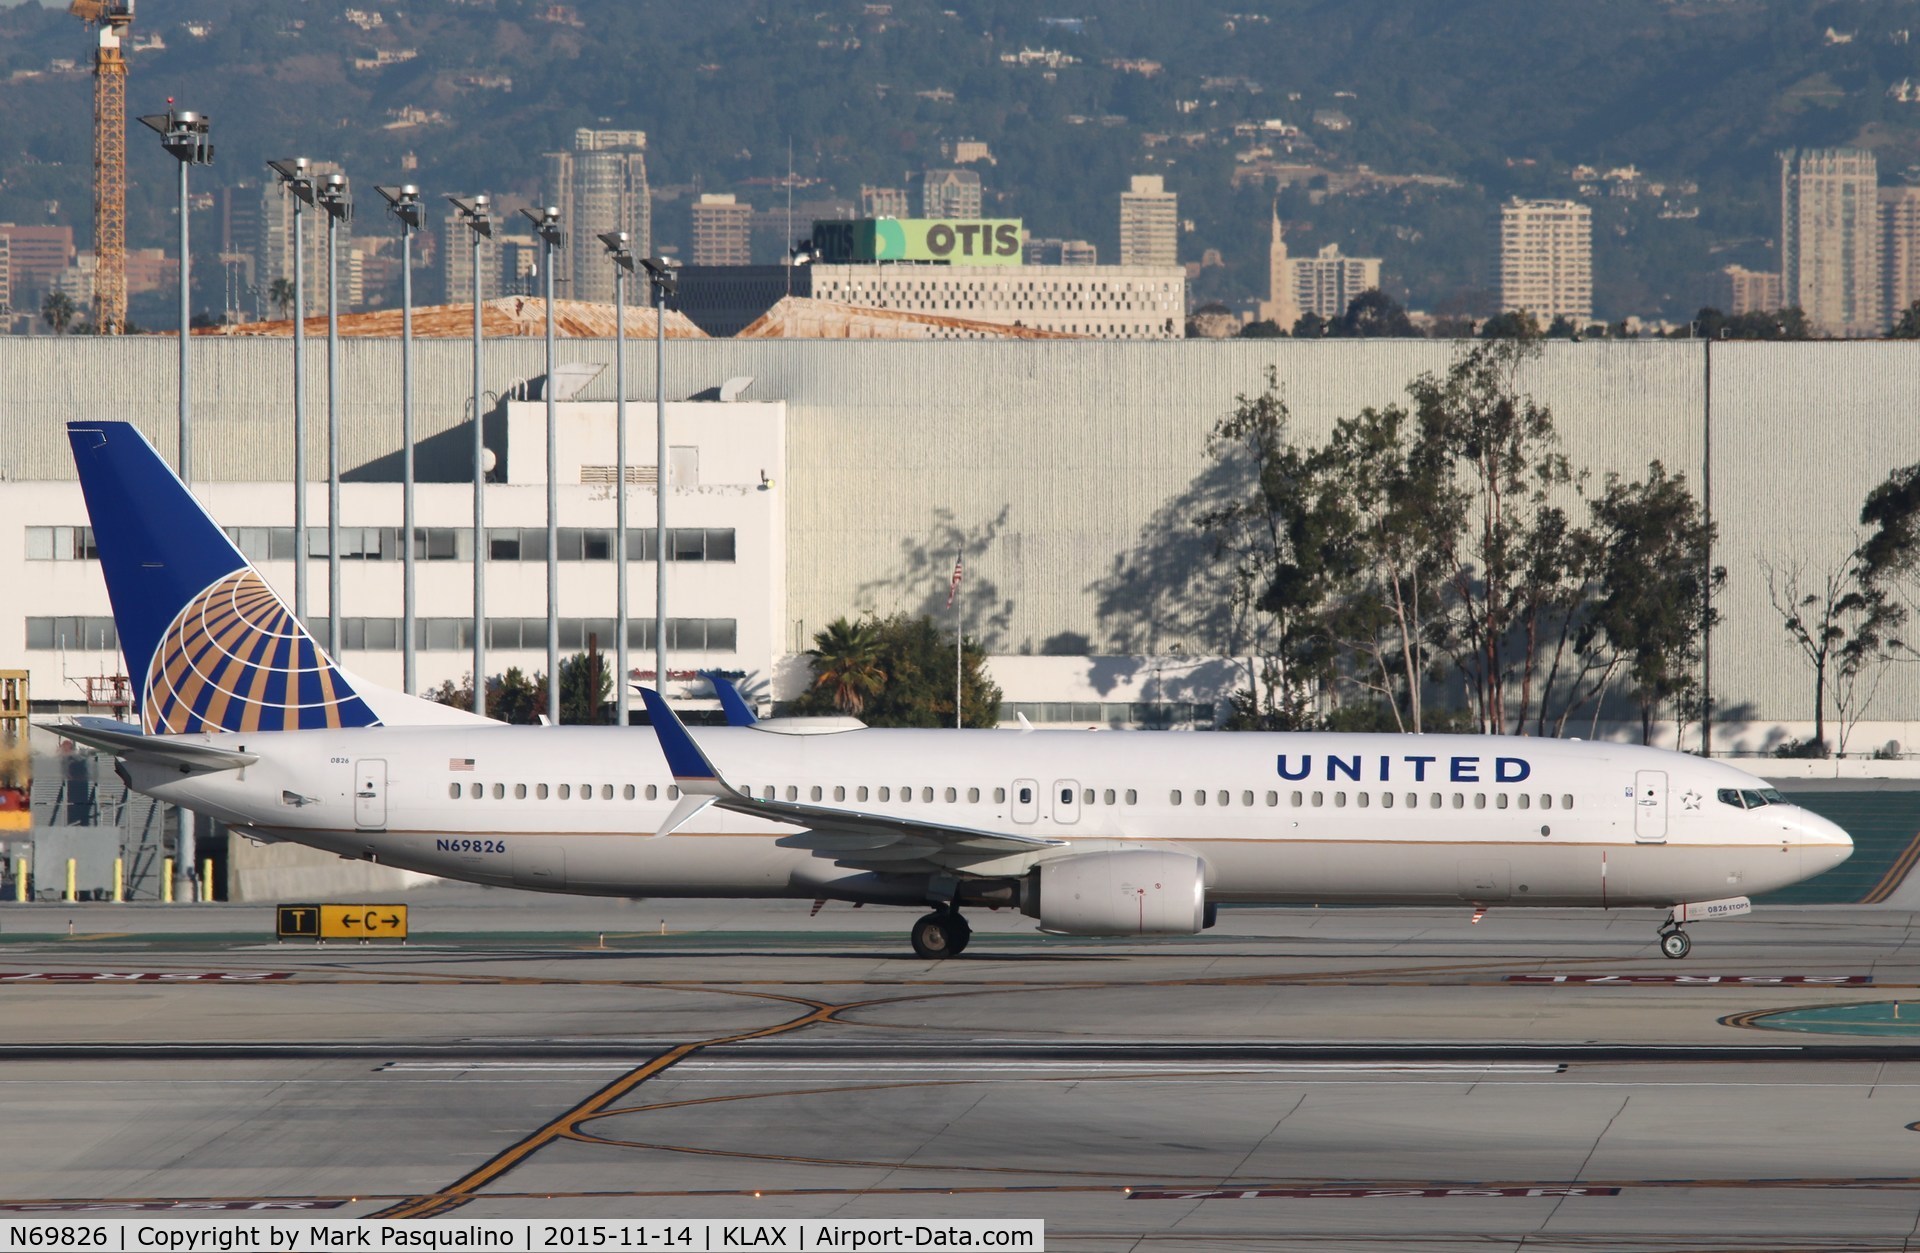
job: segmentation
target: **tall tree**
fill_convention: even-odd
[[[809,651],[815,673],[812,689],[826,694],[834,708],[844,715],[860,716],[869,699],[884,689],[889,677],[881,662],[881,640],[876,624],[868,618],[852,622],[841,616],[815,635],[815,647]]]
[[[295,287],[291,279],[281,277],[273,280],[269,286],[269,299],[282,318],[288,318],[296,296]]]
[[[1810,569],[1807,559],[1761,563],[1771,603],[1791,641],[1814,673],[1814,737],[1806,745],[1812,755],[1827,756],[1826,713],[1832,688],[1843,690],[1842,700],[1856,720],[1863,707],[1860,702],[1862,678],[1902,644],[1889,636],[1898,615],[1873,585],[1863,583],[1852,552],[1834,564]]]
[[[816,648],[812,652],[816,681],[792,704],[794,714],[852,713],[872,726],[911,727],[954,726],[955,641],[927,616],[896,614],[883,619],[864,618],[852,624],[842,617],[815,636]],[[966,640],[961,651],[961,696],[964,724],[969,727],[992,727],[999,721],[1001,691],[985,673],[986,653],[976,641]],[[858,697],[858,708],[850,710],[841,699]]]
[[[1463,541],[1454,550],[1447,580],[1452,612],[1448,646],[1467,683],[1473,709],[1483,729],[1494,734],[1508,731],[1511,687],[1520,684],[1520,716],[1511,729],[1523,733],[1538,660],[1543,616],[1560,597],[1571,567],[1564,545],[1568,518],[1555,498],[1575,484],[1569,463],[1558,447],[1550,410],[1519,389],[1517,373],[1540,349],[1530,340],[1496,340],[1479,343],[1461,355],[1443,376],[1423,375],[1408,387],[1420,426],[1421,455],[1453,461],[1467,500],[1468,522]]]
[[[56,335],[64,334],[75,319],[77,311],[73,301],[65,292],[55,290],[48,293],[43,301],[41,312],[42,318],[54,331]]]
[[[1405,309],[1379,289],[1375,288],[1361,293],[1352,300],[1345,311],[1331,323],[1326,333],[1335,337],[1412,337],[1415,333]]]

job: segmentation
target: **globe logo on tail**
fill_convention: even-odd
[[[223,576],[190,600],[165,632],[148,666],[143,705],[145,730],[151,734],[181,734],[205,731],[263,731],[334,728],[377,725],[379,721],[279,598],[250,567]]]

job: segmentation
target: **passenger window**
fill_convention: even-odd
[[[483,786],[477,783],[469,784],[468,795],[470,799],[480,799],[482,794]]]
[[[549,798],[549,786],[543,783],[536,785],[536,798],[543,800]]]
[[[1561,798],[1561,809],[1572,809],[1574,800],[1572,794],[1563,794]]]
[[[1496,794],[1496,807],[1503,810],[1509,807],[1509,797],[1506,793]]]
[[[1255,803],[1255,797],[1253,792],[1249,790],[1242,793],[1242,805],[1251,806]]]
[[[1522,810],[1528,810],[1531,806],[1531,794],[1522,793],[1518,795],[1518,808]]]
[[[1116,804],[1116,792],[1112,789],[1106,789],[1103,793],[1103,804],[1110,806]]]
[[[1203,790],[1196,790],[1194,794],[1194,801],[1196,805],[1203,806],[1207,803],[1207,793]]]
[[[675,785],[668,785],[666,792],[667,798],[671,800],[677,800],[680,796],[680,789]]]
[[[923,787],[921,791],[921,799],[923,803],[931,803],[934,798],[934,789],[931,787]]]
[[[823,791],[820,786],[815,785],[810,788],[810,799],[817,802],[823,799]]]
[[[1551,794],[1542,794],[1540,798],[1540,807],[1544,810],[1550,810],[1553,806],[1553,799]]]
[[[525,799],[527,795],[527,785],[523,784],[516,784],[514,788],[514,793],[515,799]]]
[[[1291,807],[1300,807],[1303,803],[1303,793],[1299,791],[1294,791],[1290,793],[1289,803]]]
[[[1024,805],[1033,803],[1033,790],[1029,787],[1021,787],[1018,792],[1018,803]]]
[[[1004,803],[1006,798],[1006,789],[1001,787],[995,787],[993,795],[995,804]]]
[[[762,789],[762,799],[768,801],[773,801],[776,796],[776,790],[773,785],[765,785]]]
[[[631,801],[635,799],[635,786],[631,784],[626,784],[623,789],[623,800]]]
[[[1465,795],[1461,793],[1454,793],[1452,796],[1452,804],[1454,809],[1461,809],[1465,807]]]
[[[869,800],[869,790],[867,786],[861,785],[856,788],[856,800],[863,802]]]
[[[1095,801],[1095,791],[1090,788],[1083,790],[1083,804],[1092,805]],[[1111,801],[1111,793],[1109,793],[1109,804]]]
[[[970,787],[967,791],[967,802],[974,805],[980,801],[980,790],[976,787]]]
[[[1418,808],[1418,793],[1408,792],[1405,797],[1406,807],[1416,809]]]
[[[1429,800],[1429,807],[1436,809],[1442,808],[1444,804],[1444,799],[1442,794],[1438,793],[1431,793]]]
[[[601,799],[611,801],[614,797],[614,791],[613,784],[601,784]]]
[[[796,785],[787,785],[785,791],[785,799],[790,802],[797,801],[798,797],[798,790]]]
[[[1170,792],[1170,805],[1177,807],[1182,803],[1182,792],[1176,788]]]
[[[1383,792],[1382,797],[1382,808],[1392,808],[1395,803],[1395,794],[1388,792]]]
[[[1486,808],[1487,802],[1487,796],[1483,793],[1476,793],[1474,796],[1474,808],[1478,809],[1482,809]]]
[[[833,790],[833,799],[836,801],[844,801],[846,798],[846,788],[843,786],[835,786]]]
[[[1124,792],[1124,802],[1129,806],[1137,804],[1137,791],[1133,789],[1129,789]]]
[[[1324,804],[1324,793],[1320,791],[1315,791],[1311,793],[1311,803],[1313,807],[1322,807]]]
[[[451,799],[460,799],[462,790],[460,784],[454,783],[450,785],[450,792],[449,794]]]
[[[496,782],[492,787],[493,799],[503,799],[505,794],[504,785]]]
[[[1231,802],[1231,794],[1225,790],[1220,790],[1217,795],[1217,800],[1220,806],[1228,806]]]
[[[652,801],[658,799],[658,790],[657,785],[652,784],[648,784],[645,789],[645,799]]]
[[[1265,803],[1269,807],[1277,807],[1279,802],[1279,794],[1274,791],[1267,791]]]
[[[579,786],[578,793],[578,799],[589,800],[593,799],[593,785],[589,784],[584,784]]]
[[[1335,807],[1346,807],[1348,797],[1344,790],[1340,790],[1333,793]]]
[[[1363,791],[1356,794],[1356,801],[1357,807],[1366,808],[1370,806],[1370,794]]]

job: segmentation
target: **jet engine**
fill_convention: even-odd
[[[1085,853],[1050,860],[1033,869],[1021,901],[1022,912],[1039,920],[1042,932],[1089,936],[1195,934],[1212,922],[1205,898],[1205,864],[1185,854],[1146,849]]]

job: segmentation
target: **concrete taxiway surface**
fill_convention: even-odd
[[[1044,939],[1024,920],[978,914],[973,948],[941,964],[910,956],[903,912],[807,906],[553,900],[465,888],[412,894],[414,941],[406,947],[277,945],[259,907],[0,907],[0,1214],[46,1205],[126,1216],[184,1206],[304,1206],[318,1215],[476,1217],[1040,1217],[1053,1249],[1793,1249],[1905,1247],[1920,1224],[1920,960],[1912,913],[1884,908],[1781,910],[1695,928],[1693,956],[1668,962],[1654,950],[1655,912],[1496,911],[1476,926],[1462,910],[1229,910],[1205,937],[1152,944]]]

